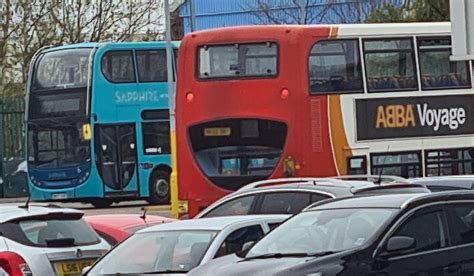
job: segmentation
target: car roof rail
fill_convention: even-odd
[[[342,180],[363,180],[372,182],[375,184],[399,183],[404,183],[408,184],[412,182],[411,181],[405,178],[399,176],[389,175],[373,175],[369,174],[365,175],[361,174],[363,175],[347,175],[331,177],[332,178]]]
[[[239,189],[238,191],[245,191],[261,187],[281,185],[288,184],[306,184],[313,185],[328,184],[340,186],[345,187],[351,187],[351,185],[343,180],[332,178],[318,178],[304,177],[302,178],[283,178],[271,179],[253,182],[246,185]]]

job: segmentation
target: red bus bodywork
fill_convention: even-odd
[[[284,177],[285,169],[291,166],[294,170],[291,176],[330,176],[339,174],[336,154],[332,149],[328,116],[329,95],[309,95],[308,58],[312,47],[318,40],[327,39],[337,34],[337,28],[326,26],[246,26],[205,31],[189,34],[183,39],[179,51],[179,57],[176,103],[176,123],[178,200],[188,202],[188,216],[192,217],[216,200],[233,191],[219,187],[207,178],[197,163],[189,139],[189,127],[200,123],[231,118],[261,118],[285,123],[287,127],[287,135],[280,158],[270,178]],[[245,43],[255,42],[275,42],[278,46],[278,73],[276,77],[264,78],[199,80],[197,76],[198,47],[203,45]],[[289,92],[286,98],[283,94]]]

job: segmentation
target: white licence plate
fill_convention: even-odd
[[[65,193],[56,193],[52,195],[52,199],[67,199],[67,194]]]

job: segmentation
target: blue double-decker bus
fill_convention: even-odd
[[[31,64],[27,89],[27,108],[26,115],[28,154],[28,179],[31,199],[35,201],[71,201],[88,202],[97,207],[106,207],[113,203],[126,200],[145,199],[154,204],[169,202],[169,178],[171,171],[171,159],[166,56],[165,42],[131,42],[127,43],[86,43],[43,49],[36,53]],[[173,42],[173,57],[176,58],[178,44]]]

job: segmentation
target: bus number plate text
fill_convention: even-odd
[[[213,128],[205,128],[204,131],[204,136],[208,137],[215,136],[230,136],[231,134],[231,128],[229,127],[217,127]]]

